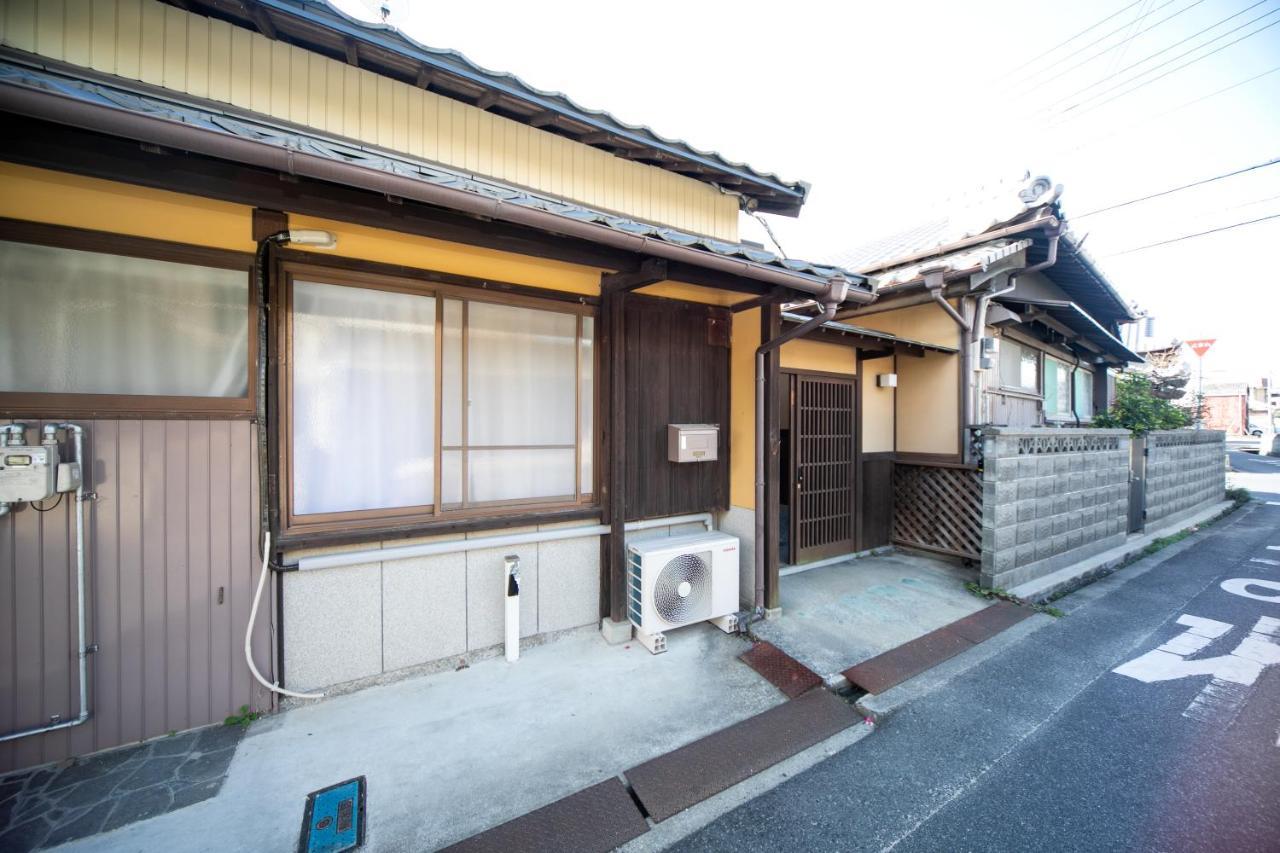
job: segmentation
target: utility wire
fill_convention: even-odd
[[[1239,87],[1280,71],[1280,64],[1270,69],[1214,91],[1185,102],[1168,109],[1152,114],[1089,140],[1079,145],[1060,151],[1065,156],[1091,147],[1131,129],[1145,125],[1163,118],[1169,115],[1231,91]]]
[[[1118,76],[1130,71],[1147,62],[1261,5],[1265,4],[1269,0],[1256,0],[1252,5],[1195,32],[1121,69],[1114,74],[1102,77],[1087,85],[1057,99],[1046,106],[1045,111],[1088,91],[1113,80]],[[1084,103],[1101,96],[1168,65],[1256,22],[1277,13],[1280,9],[1277,8],[1256,17],[1242,24],[1167,60],[1118,83],[1114,86],[1083,99],[1080,103]],[[1076,104],[1065,109],[1073,109],[1081,104]]]
[[[1136,38],[1154,29],[1164,23],[1188,11],[1203,2],[1205,0],[1194,0],[1196,1],[1153,24],[1100,51],[1046,79],[1034,82],[1028,89],[1047,85],[1067,74],[1127,44]],[[1115,72],[1108,75],[1109,77],[1122,72]],[[1267,1],[1259,0],[1259,4]],[[1154,11],[1164,7],[1157,7]]]
[[[1203,231],[1185,235],[1132,248],[1105,256],[1105,258],[1116,257],[1149,249],[1167,245],[1199,237],[1230,230],[1270,220],[1280,219],[1280,212],[1271,215]]]
[[[1078,104],[1072,106],[1061,111],[1060,115],[1065,116],[1065,119],[1074,119],[1114,101],[1119,98],[1132,93],[1161,80],[1178,71],[1195,64],[1214,55],[1219,52],[1262,32],[1280,23],[1279,19],[1263,26],[1255,30],[1216,48],[1212,51],[1173,68],[1158,76],[1143,82],[1129,89],[1122,91],[1115,95],[1100,102],[1087,106],[1082,109],[1077,109],[1092,100],[1102,96],[1127,83],[1137,79],[1158,68],[1168,64],[1168,62],[1135,76],[1129,80],[1096,95]],[[1275,12],[1273,12],[1260,17],[1266,17]],[[1187,53],[1191,53],[1200,48],[1196,48]],[[1199,47],[1207,46],[1207,43]],[[1186,56],[1185,52],[1182,56]]]
[[[1141,4],[1144,0],[1136,0],[1114,13],[1096,22],[1083,30],[1023,63],[1010,71],[1009,75],[1016,73],[1063,47],[1094,29],[1122,14],[1132,8]]]
[[[1268,161],[1256,164],[1219,175],[1172,188],[1145,196],[1118,203],[1091,211],[1071,218],[1076,220],[1099,214],[1168,195],[1188,189],[1212,183],[1221,180],[1250,172],[1280,163],[1280,158],[1275,158]]]

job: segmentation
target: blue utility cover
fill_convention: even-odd
[[[365,777],[361,776],[311,793],[307,798],[298,849],[299,853],[342,853],[362,846],[365,834]]]

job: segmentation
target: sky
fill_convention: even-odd
[[[1280,375],[1280,218],[1134,252],[1147,244],[1280,214],[1280,163],[1104,213],[1092,211],[1280,158],[1280,0],[970,0],[966,2],[727,3],[473,2],[390,1],[390,22],[424,44],[458,50],[487,68],[514,73],[533,86],[562,91],[583,106],[607,110],[621,119],[813,187],[800,217],[767,217],[787,255],[819,260],[928,218],[970,189],[1031,171],[1063,185],[1062,206],[1075,232],[1121,294],[1152,315],[1156,340],[1216,338],[1204,362],[1205,374],[1246,379]],[[367,20],[378,19],[376,0],[337,0],[338,7]],[[744,217],[742,237],[769,243],[759,224]]]

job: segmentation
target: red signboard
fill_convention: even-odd
[[[1190,347],[1195,352],[1198,357],[1203,357],[1205,353],[1209,350],[1213,343],[1215,343],[1216,339],[1198,339],[1196,340],[1190,340],[1186,341],[1186,345]]]

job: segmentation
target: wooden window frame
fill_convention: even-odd
[[[584,401],[581,394],[581,345],[584,317],[596,318],[595,301],[562,299],[558,296],[532,295],[537,289],[489,288],[490,282],[422,271],[422,275],[406,275],[406,270],[374,271],[379,265],[317,262],[290,252],[275,265],[273,304],[280,306],[275,319],[279,368],[275,402],[281,532],[288,539],[304,539],[314,534],[362,531],[368,533],[411,525],[429,530],[431,526],[452,527],[469,519],[513,517],[596,508],[600,477],[599,354],[599,329],[596,325],[592,345],[592,400]],[[294,513],[293,444],[293,317],[294,282],[299,280],[323,284],[432,297],[436,299],[435,336],[433,504],[417,506],[304,514]],[[462,300],[465,331],[468,302],[482,302],[568,314],[577,317],[577,346],[575,350],[575,393],[574,494],[556,497],[472,502],[466,500],[466,452],[477,448],[466,444],[466,407],[463,411],[463,503],[459,507],[441,506],[443,442],[443,308],[445,298]],[[583,491],[581,480],[581,417],[583,404],[592,405],[592,480],[590,491]],[[462,349],[464,392],[468,336],[463,332]]]
[[[246,395],[233,398],[165,395],[95,394],[0,391],[0,417],[127,418],[164,419],[250,419],[254,416],[257,390],[258,326],[257,302],[252,284],[253,254],[99,231],[0,218],[0,240],[222,269],[241,270],[245,273],[245,295],[247,310]]]

